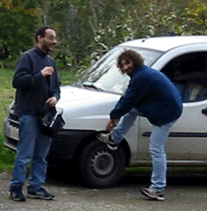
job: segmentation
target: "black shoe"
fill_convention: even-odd
[[[26,199],[23,193],[22,192],[22,188],[16,188],[12,187],[12,189],[11,187],[9,191],[10,193],[10,197],[12,200],[22,202],[26,200]]]
[[[140,190],[143,195],[151,199],[156,200],[163,201],[165,200],[164,196],[164,192],[162,191],[160,192],[150,188],[141,188],[141,190]]]
[[[39,199],[48,200],[52,200],[55,196],[47,192],[44,188],[40,188],[40,189],[35,191],[29,190],[28,191],[27,197],[33,199]]]
[[[106,144],[109,149],[112,150],[117,150],[118,148],[117,144],[113,141],[111,140],[109,132],[108,134],[104,134],[102,133],[97,135],[98,140]]]

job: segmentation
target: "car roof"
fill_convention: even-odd
[[[170,50],[170,49],[185,45],[188,45],[202,43],[206,43],[207,45],[207,36],[199,35],[201,36],[171,36],[157,37],[138,39],[122,43],[118,46],[129,47],[138,47],[151,49],[165,52],[166,51]]]

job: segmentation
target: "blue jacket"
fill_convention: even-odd
[[[120,99],[110,114],[111,119],[119,119],[133,108],[137,108],[142,114],[144,116],[154,125],[160,126],[166,124],[175,120],[181,116],[182,110],[182,102],[180,94],[171,81],[162,73],[149,67],[143,65],[136,70],[132,75],[127,89],[124,95]]]
[[[32,115],[39,115],[41,110],[44,106],[47,99],[54,96],[59,100],[60,96],[60,82],[57,73],[54,59],[53,59],[47,54],[38,48],[36,47],[23,53],[20,58],[18,62],[15,70],[15,74],[13,78],[13,87],[17,89],[16,93],[15,106],[15,113],[19,116],[23,114]],[[55,71],[54,75],[45,77],[44,78],[40,72],[45,66],[52,66]]]

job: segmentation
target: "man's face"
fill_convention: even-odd
[[[134,66],[132,61],[130,60],[122,60],[121,63],[121,71],[124,75],[125,73],[129,75],[134,71]]]
[[[45,33],[46,31],[46,33],[44,37],[39,36],[38,39],[39,43],[38,41],[38,45],[42,50],[47,52],[55,50],[54,49],[55,44],[56,46],[57,41],[56,34],[54,30],[50,29],[46,29]]]

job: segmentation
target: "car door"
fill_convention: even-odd
[[[169,161],[178,161],[182,160],[189,161],[203,161],[207,160],[206,152],[207,146],[207,61],[207,47],[197,45],[196,46],[192,46],[173,50],[173,52],[168,52],[164,59],[156,65],[154,67],[165,73],[177,87],[181,93],[183,98],[183,106],[184,106],[182,115],[172,128],[166,148]],[[137,160],[147,161],[151,159],[148,148],[149,148],[149,139],[151,131],[151,125],[147,119],[143,117],[140,117],[140,125],[138,147]]]

